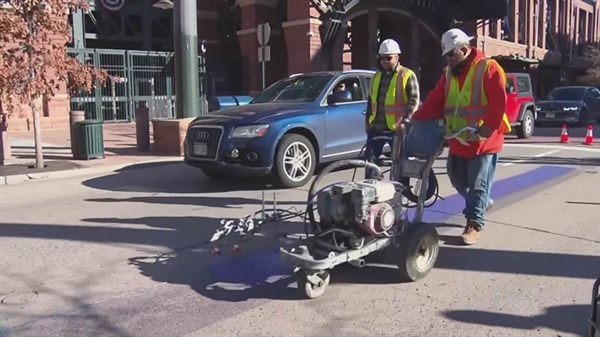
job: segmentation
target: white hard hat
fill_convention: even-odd
[[[398,43],[392,39],[385,39],[381,44],[379,48],[379,55],[386,55],[401,54],[401,52],[400,47]]]
[[[442,55],[444,55],[456,48],[464,44],[468,44],[474,38],[469,36],[463,31],[456,28],[454,28],[447,31],[442,35],[441,40]]]

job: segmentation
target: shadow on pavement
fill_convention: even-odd
[[[189,166],[179,160],[163,162],[131,165],[118,170],[113,174],[94,178],[84,181],[83,185],[90,188],[119,192],[145,192],[168,193],[212,193],[234,191],[270,190],[275,188],[269,185],[265,179],[241,179],[237,178],[216,180],[206,176],[199,170]]]
[[[592,202],[574,201],[566,201],[567,204],[583,205],[592,206],[600,206],[600,203],[596,202]]]
[[[545,165],[558,165],[581,166],[591,166],[600,167],[600,158],[587,157],[583,158],[555,157],[546,156],[544,157],[513,157],[507,156],[505,157],[501,157],[499,161],[501,163],[528,164]]]
[[[499,273],[585,279],[596,279],[600,273],[600,267],[597,256],[570,255],[558,253],[524,252],[507,251],[483,249],[474,249],[467,247],[440,246],[439,256],[434,269],[442,269],[483,272],[488,273]],[[399,282],[399,278],[392,249],[384,257],[381,265],[366,266],[362,270],[357,268],[349,267],[348,272],[337,275],[332,275],[332,282],[367,284],[390,284]]]
[[[144,203],[162,205],[186,205],[216,208],[239,209],[247,205],[261,205],[261,200],[256,198],[234,197],[218,197],[210,195],[212,196],[166,196],[162,197],[156,196],[141,197],[117,198],[95,198],[85,199],[85,201],[92,202],[112,203],[119,202]],[[283,201],[277,200],[277,204],[286,206],[297,205],[301,202],[295,201]],[[265,199],[269,202],[272,197],[271,195],[265,194]],[[272,205],[266,204],[265,208],[273,207]]]
[[[219,301],[244,301],[251,298],[298,299],[296,291],[288,288],[292,268],[279,258],[279,244],[273,239],[277,233],[302,232],[302,223],[270,224],[263,227],[264,237],[256,237],[241,246],[243,251],[238,255],[232,255],[226,246],[222,248],[223,256],[211,257],[210,252],[213,247],[208,241],[219,225],[219,219],[191,216],[165,217],[81,219],[86,222],[102,223],[107,225],[100,227],[86,226],[2,223],[0,227],[0,237],[38,238],[42,239],[151,246],[170,253],[160,254],[148,251],[149,256],[133,257],[129,260],[142,274],[157,282],[165,282],[188,285],[204,297]],[[441,246],[436,269],[444,269],[586,279],[596,279],[600,273],[597,257],[570,255],[558,253],[519,252]],[[349,266],[340,266],[332,272],[332,283],[382,284],[400,282],[395,268],[367,267],[360,269]],[[139,228],[123,228],[108,224],[138,225]],[[391,260],[384,263],[394,263],[392,249]]]
[[[586,336],[589,326],[588,319],[590,315],[591,306],[587,305],[563,305],[546,308],[543,314],[528,317],[504,313],[497,313],[493,312],[469,310],[451,311],[446,311],[442,315],[453,320],[466,323],[524,330],[538,330],[544,328],[559,332],[571,334],[579,336]]]

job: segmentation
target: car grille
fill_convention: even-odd
[[[223,129],[219,127],[192,127],[188,135],[188,151],[190,156],[197,159],[214,160],[217,158],[219,148],[223,133]],[[200,150],[203,153],[199,153]]]

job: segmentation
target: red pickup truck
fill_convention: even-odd
[[[528,138],[532,136],[535,126],[535,122],[537,116],[530,76],[526,73],[506,73],[506,79],[507,101],[506,114],[518,137],[519,138]]]

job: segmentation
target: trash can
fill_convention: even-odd
[[[75,132],[75,136],[78,144],[75,159],[86,160],[97,158],[104,158],[105,156],[104,152],[103,133],[103,120],[85,120],[83,121],[74,122]]]

